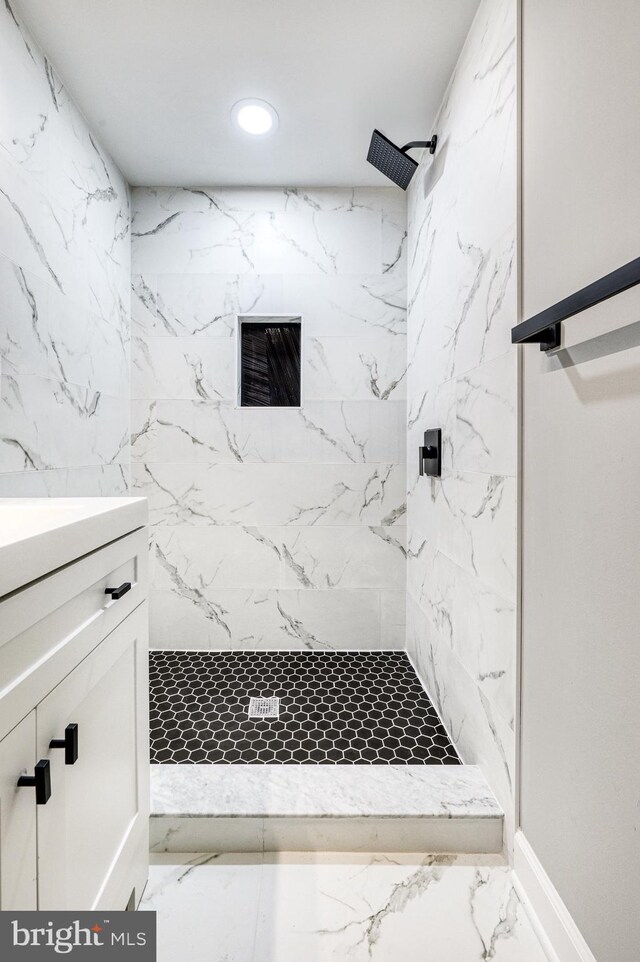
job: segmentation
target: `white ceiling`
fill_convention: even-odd
[[[430,137],[433,120],[479,0],[13,0],[16,7],[131,184],[141,185],[357,186],[389,184],[365,159],[371,132],[375,125],[397,143]],[[229,110],[237,100],[252,97],[265,99],[277,109],[281,123],[275,135],[255,141],[232,126]]]

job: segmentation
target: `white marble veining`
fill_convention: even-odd
[[[386,274],[317,276],[308,274],[266,275],[244,274],[155,274],[133,277],[132,296],[133,323],[136,334],[143,337],[170,336],[233,337],[237,315],[250,313],[283,314],[287,303],[295,303],[304,319],[306,336],[378,337],[387,334],[401,338],[406,332],[406,285],[403,273]]]
[[[392,338],[388,336],[366,339],[341,336],[306,338],[303,348],[303,377],[306,397],[310,399],[323,399],[400,400],[405,398],[406,352],[406,339],[401,337]]]
[[[238,525],[219,525],[212,531],[202,527],[187,525],[183,526],[157,526],[153,532],[152,563],[152,586],[157,589],[174,590],[178,582],[188,585],[190,567],[196,565],[202,577],[200,588],[205,596],[210,589],[312,588],[321,589],[387,588],[404,589],[405,575],[404,528],[364,526],[249,527]]]
[[[134,274],[132,284],[132,320],[134,332],[141,337],[166,336],[232,337],[235,331],[237,315],[258,312],[279,314],[284,312],[283,277],[276,275],[230,274],[213,273],[205,274],[190,274],[180,273],[135,275],[136,260],[133,261]],[[145,195],[135,191],[136,217],[140,217]]]
[[[336,765],[152,765],[151,770],[152,816],[296,817],[333,818],[363,816],[381,818],[500,818],[502,811],[477,766],[402,765],[362,766]]]
[[[296,303],[301,314],[304,318],[306,334],[311,337],[323,337],[340,336],[355,338],[379,337],[388,334],[402,341],[406,331],[406,285],[404,272],[398,271],[391,273],[374,274],[369,276],[331,276],[289,275],[284,278],[284,294],[288,301]],[[406,219],[406,213],[402,213],[402,219]]]
[[[394,189],[142,189],[133,191],[132,477],[136,491],[149,498],[153,540],[152,645],[160,647],[317,648],[404,647],[404,615],[398,599],[405,586],[406,197]],[[293,314],[302,318],[302,407],[256,410],[237,406],[237,314]]]
[[[199,191],[210,200],[198,211],[178,209],[167,217],[162,217],[147,231],[137,222],[132,232],[133,254],[139,273],[194,274],[217,272],[226,274],[250,272],[258,274],[321,273],[373,274],[379,271],[382,260],[381,218],[378,212],[368,208],[324,211],[290,210],[273,212],[236,210],[226,202],[222,192]],[[349,243],[345,243],[344,230],[345,216],[349,218]]]
[[[406,381],[408,413],[407,583],[408,587],[407,648],[422,679],[465,761],[480,765],[504,808],[509,837],[513,822],[516,607],[516,493],[517,355],[510,342],[510,328],[516,321],[515,245],[516,231],[516,122],[515,85],[516,5],[510,0],[482,0],[435,124],[439,139],[437,153],[424,159],[409,189],[408,272],[408,369]],[[416,450],[425,428],[443,428],[443,478],[418,480]]]
[[[403,520],[405,511],[404,490],[404,465],[384,464],[314,464],[309,462],[282,464],[272,462],[258,463],[133,463],[132,474],[137,493],[149,498],[151,519],[153,524],[188,524],[214,526],[222,524],[267,525],[366,525],[389,526]]]
[[[490,700],[491,690],[485,683],[484,689],[458,659],[452,645],[409,594],[407,614],[407,646],[418,674],[429,692],[443,722],[450,733],[459,753],[464,760],[471,760],[481,767],[492,789],[505,810],[505,829],[509,827],[510,812],[507,806],[513,798],[514,785],[512,761],[515,755],[515,730],[496,708],[496,699]]]
[[[153,852],[218,851],[260,852],[277,851],[358,851],[495,853],[502,850],[503,813],[478,767],[466,766],[222,765],[152,765],[150,844]]]
[[[176,962],[185,958],[201,962],[250,962],[253,954],[262,869],[249,858],[208,855],[171,856],[171,862],[155,856],[160,862],[152,867],[140,909],[156,911],[158,915],[157,934],[157,957],[164,962]],[[214,865],[216,870],[215,874],[205,871]]]
[[[121,494],[127,483],[129,450],[130,217],[128,188],[120,173],[87,126],[46,57],[39,50],[7,0],[0,11],[0,86],[5,92],[0,119],[0,486],[1,494]]]
[[[132,453],[135,459],[145,462],[270,462],[284,464],[295,461],[317,464],[354,463],[401,463],[404,459],[405,402],[374,402],[358,400],[318,400],[306,402],[302,408],[279,408],[266,411],[260,408],[238,407],[227,401],[191,399],[134,400],[132,408]]]
[[[129,491],[129,475],[128,466],[124,464],[107,465],[60,469],[52,469],[24,472],[20,471],[6,474],[0,474],[0,497],[84,497],[88,491],[94,496],[114,497],[127,495]]]
[[[375,815],[338,817],[284,816],[265,818],[197,815],[192,817],[168,816],[152,818],[150,824],[150,850],[155,853],[166,852],[209,852],[265,853],[274,852],[351,852],[365,853],[371,851],[398,853],[424,852],[435,853],[493,854],[502,852],[502,816],[486,817],[443,818],[424,816],[407,816],[399,818]]]
[[[166,962],[185,957],[200,962],[294,962],[305,959],[317,962],[423,962],[428,958],[443,962],[546,962],[546,957],[515,891],[509,869],[492,858],[439,855],[425,857],[296,855],[264,857],[195,854],[155,856],[141,908],[158,912],[158,960]]]
[[[405,590],[388,588],[278,589],[201,588],[197,581],[194,587],[174,569],[169,574],[173,580],[172,589],[152,589],[150,601],[150,623],[155,647],[234,650],[326,650],[403,648],[405,637]]]
[[[188,337],[157,337],[153,338],[136,338],[133,348],[132,383],[132,398],[219,401],[235,402],[236,392],[236,368],[235,341],[230,338]]]

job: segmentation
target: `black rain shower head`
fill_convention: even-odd
[[[437,142],[437,136],[433,136],[430,141],[412,141],[400,149],[379,131],[374,128],[366,160],[401,188],[406,190],[418,166],[417,162],[405,153],[412,148],[428,148],[431,154],[435,153]]]

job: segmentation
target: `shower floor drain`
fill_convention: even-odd
[[[279,713],[280,699],[277,697],[252,697],[249,704],[248,717],[253,718],[279,718]]]

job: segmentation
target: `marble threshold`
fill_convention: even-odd
[[[490,854],[502,851],[503,813],[478,766],[406,765],[151,765],[151,803],[150,842],[152,852],[258,853],[283,851],[384,852],[409,852]]]

